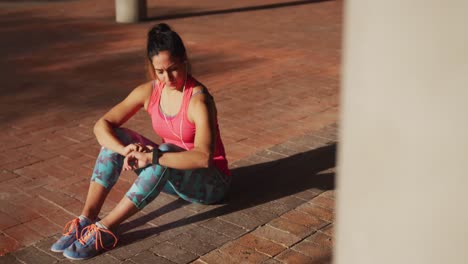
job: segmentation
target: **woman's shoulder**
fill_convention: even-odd
[[[192,77],[193,81],[193,85],[192,92],[188,108],[188,117],[191,122],[194,122],[194,117],[197,113],[204,112],[206,108],[209,113],[214,113],[215,116],[217,112],[213,96],[209,92],[206,86]]]
[[[193,83],[192,92],[192,96],[200,94],[205,94],[209,95],[209,92],[206,86],[200,82],[196,79],[191,76]]]
[[[142,84],[141,84],[134,89],[135,90],[141,92],[151,92],[155,83],[156,82],[152,80],[147,82],[146,82]]]
[[[209,92],[206,86],[199,82],[195,80],[193,86],[189,104],[189,112],[192,113],[193,111],[197,111],[201,106],[203,108],[208,107],[210,110],[214,104],[214,98]]]
[[[131,93],[132,94],[142,102],[145,109],[147,109],[152,95],[153,85],[154,87],[154,81],[149,81],[142,84],[141,84],[135,88],[134,89]]]
[[[131,94],[135,94],[134,95],[145,99],[151,97],[152,91],[153,91],[154,81],[148,81],[148,82],[141,84],[132,90]]]

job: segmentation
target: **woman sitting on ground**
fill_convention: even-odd
[[[67,223],[64,234],[50,249],[55,252],[62,252],[65,257],[72,259],[85,259],[93,257],[105,250],[115,248],[117,241],[115,230],[122,222],[143,208],[158,196],[161,191],[176,195],[187,201],[206,204],[216,203],[224,197],[230,185],[230,174],[217,122],[215,103],[206,88],[188,73],[188,60],[183,42],[177,33],[171,30],[169,26],[163,23],[155,26],[148,32],[147,54],[152,75],[154,80],[137,87],[120,103],[115,106],[95,124],[94,133],[102,148],[96,162],[84,207],[80,216]],[[134,170],[139,175],[123,198],[110,213],[101,220],[96,222],[99,213],[107,195],[118,179],[122,170]],[[154,131],[162,138],[163,143],[159,146],[135,132],[121,126],[142,107],[150,114]]]

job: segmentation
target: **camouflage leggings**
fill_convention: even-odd
[[[204,169],[186,170],[181,170],[165,167],[158,165],[150,165],[146,167],[134,171],[139,175],[126,195],[135,205],[137,208],[141,209],[158,196],[161,191],[177,195],[187,201],[208,204],[217,202],[223,198],[229,187],[231,178],[223,174],[216,167]],[[121,155],[106,148],[102,147],[95,166],[91,180],[101,185],[110,190],[117,181],[122,170],[124,157]],[[133,143],[140,143],[146,145],[150,145],[164,152],[170,152],[183,151],[183,149],[171,144],[164,144],[158,145],[154,143],[135,132],[124,128],[118,128],[113,130],[121,142],[126,145]]]

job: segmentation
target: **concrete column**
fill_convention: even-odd
[[[455,263],[468,263],[468,29],[468,0],[433,1],[421,0],[408,1],[350,0],[345,2],[344,47],[341,104],[341,128],[338,165],[338,183],[336,239],[334,261],[339,264],[385,264],[422,263],[426,264]]]
[[[147,5],[146,0],[115,0],[116,17],[116,21],[120,23],[135,23],[141,21],[146,18],[147,14]]]

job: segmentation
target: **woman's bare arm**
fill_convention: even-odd
[[[123,155],[127,155],[128,150],[125,150],[125,146],[118,140],[114,133],[113,128],[119,127],[135,114],[140,108],[147,104],[147,102],[151,94],[151,83],[147,83],[136,88],[121,102],[115,106],[96,122],[94,129],[94,133],[99,143],[103,146]]]

